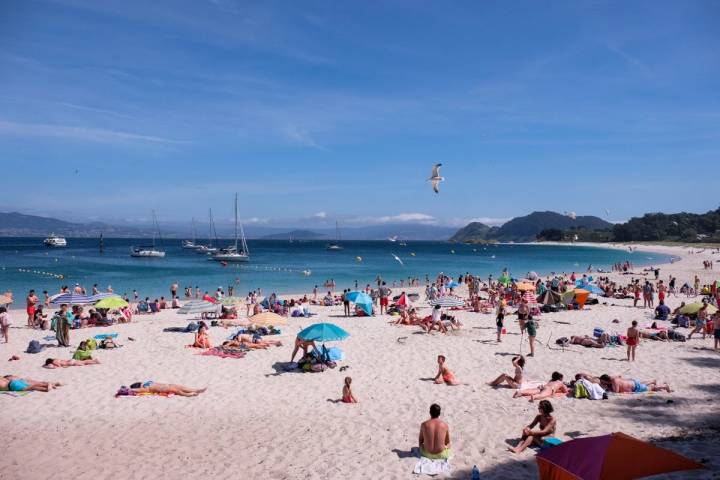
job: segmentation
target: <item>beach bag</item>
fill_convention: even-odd
[[[87,360],[91,359],[91,354],[89,351],[85,350],[78,350],[74,353],[73,358],[73,360]]]
[[[574,394],[575,398],[580,399],[585,398],[589,398],[589,393],[585,387],[581,382],[577,382],[575,383]]]
[[[569,345],[570,341],[567,337],[563,337],[556,339],[556,344],[563,346],[565,346]]]
[[[329,367],[323,363],[316,363],[311,366],[310,369],[313,372],[323,372]]]
[[[601,337],[604,332],[605,331],[601,328],[598,327],[594,328],[593,333],[594,337],[598,337],[597,338]]]
[[[545,437],[547,438],[543,439],[543,443],[541,447],[543,449],[550,448],[556,446],[557,446],[563,443],[562,440],[555,437]]]
[[[34,354],[42,352],[44,348],[40,343],[40,342],[36,340],[31,340],[33,341],[30,341],[26,351],[26,353],[29,353]]]

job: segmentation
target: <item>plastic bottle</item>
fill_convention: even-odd
[[[471,480],[480,480],[480,472],[477,466],[475,465],[474,464],[472,471]]]

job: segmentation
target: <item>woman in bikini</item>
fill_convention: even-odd
[[[637,346],[640,342],[640,332],[637,327],[638,324],[637,321],[633,320],[631,326],[627,331],[627,361],[635,361],[635,351]]]
[[[553,372],[551,376],[551,381],[537,388],[516,391],[512,398],[517,398],[523,396],[530,396],[529,402],[533,402],[535,400],[547,398],[554,396],[557,394],[568,394],[568,389],[563,382],[563,375],[558,372]]]
[[[439,355],[437,358],[438,368],[438,372],[433,381],[437,384],[445,384],[453,386],[461,384],[457,380],[454,375],[445,365],[445,361],[446,359],[444,355]]]
[[[207,349],[212,348],[207,331],[208,331],[207,325],[204,321],[200,321],[198,331],[196,332],[194,344],[191,347]]]
[[[505,382],[509,388],[519,389],[523,382],[523,370],[525,363],[525,358],[521,355],[512,358],[512,363],[515,368],[514,377],[503,373],[494,380],[487,384],[493,387],[501,386]]]
[[[137,394],[149,393],[164,394],[173,394],[186,397],[190,397],[197,396],[207,390],[206,388],[196,389],[175,384],[156,383],[152,381],[147,381],[145,382],[138,382],[130,385],[130,390]]]
[[[513,453],[520,453],[532,444],[542,446],[544,437],[546,437],[554,434],[556,430],[556,419],[551,415],[554,410],[551,404],[548,400],[542,400],[538,406],[538,414],[531,423],[523,429],[520,442],[514,447],[509,447],[508,450]],[[531,430],[538,424],[541,430]]]

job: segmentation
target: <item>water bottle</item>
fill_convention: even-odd
[[[475,465],[474,464],[472,471],[471,480],[480,480],[480,472],[477,466]]]

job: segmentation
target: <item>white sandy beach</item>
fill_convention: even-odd
[[[5,441],[0,461],[0,479],[182,478],[355,479],[411,478],[416,459],[409,452],[416,446],[420,421],[426,420],[430,403],[439,403],[451,430],[453,478],[468,478],[474,464],[485,478],[536,478],[533,450],[514,455],[505,451],[536,414],[536,406],[523,399],[512,399],[512,389],[492,389],[485,384],[502,372],[512,373],[510,358],[520,350],[520,333],[514,316],[502,343],[496,345],[494,315],[457,312],[465,328],[449,334],[423,334],[418,327],[389,325],[390,317],[342,318],[342,305],[333,308],[311,307],[312,319],[291,319],[280,337],[285,345],[234,359],[201,356],[185,345],[192,343],[192,334],[161,332],[164,327],[185,326],[189,317],[167,310],[155,315],[136,316],[131,324],[71,331],[71,345],[99,333],[118,332],[121,349],[96,352],[101,365],[51,370],[40,368],[47,356],[69,359],[74,349],[49,348],[37,355],[23,353],[29,342],[54,333],[27,329],[24,310],[13,310],[10,344],[0,344],[0,373],[62,382],[66,385],[49,393],[34,392],[24,397],[0,396],[0,427]],[[636,363],[625,362],[625,347],[592,349],[575,346],[562,350],[553,342],[557,337],[590,334],[595,327],[624,332],[634,318],[642,325],[651,322],[651,311],[631,308],[632,300],[601,299],[601,304],[588,306],[584,310],[541,315],[537,339],[544,343],[524,369],[529,380],[544,381],[557,369],[569,380],[578,372],[621,374],[626,377],[670,383],[676,393],[618,396],[602,401],[553,398],[560,439],[620,432],[648,440],[679,436],[681,441],[661,441],[661,445],[706,463],[712,471],[681,473],[670,478],[706,478],[720,475],[720,448],[717,435],[702,429],[720,427],[715,417],[720,389],[720,355],[712,350],[712,338],[697,337],[684,343],[642,342]],[[352,335],[339,345],[346,354],[347,371],[331,370],[321,373],[285,372],[275,364],[288,361],[297,331],[320,320],[337,323]],[[698,274],[703,284],[719,278],[720,272],[702,270],[702,260],[720,260],[720,254],[690,254],[682,247],[649,246],[645,249],[676,255],[682,260],[661,266],[661,279],[676,276],[680,285]],[[161,397],[114,398],[114,394],[121,385],[147,380],[209,388],[197,398]],[[449,366],[464,385],[453,387],[432,384],[438,354],[446,354]],[[345,375],[351,376],[359,405],[338,404]],[[220,343],[233,329],[210,328],[212,344]],[[672,309],[686,298],[671,296],[667,302]],[[610,275],[628,284],[631,276]],[[14,353],[21,361],[7,362]]]

